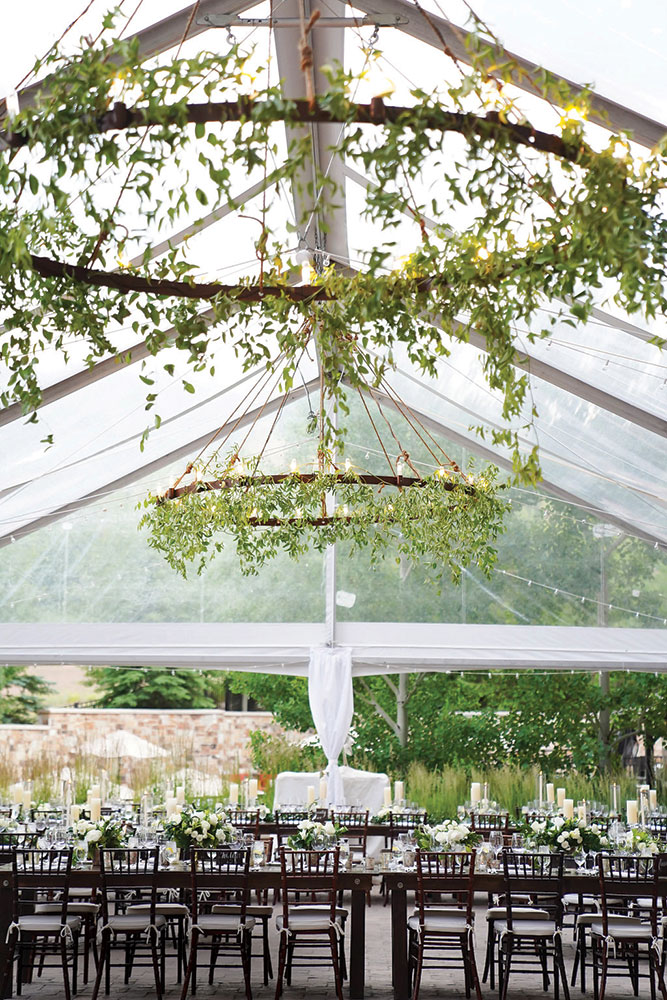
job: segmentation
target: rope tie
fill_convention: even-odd
[[[340,938],[345,936],[341,925],[335,920],[329,920],[329,926],[334,929],[338,941]]]
[[[288,938],[292,936],[292,932],[290,928],[288,926],[284,926],[280,929],[280,933],[281,937],[284,934]]]
[[[73,932],[71,927],[69,923],[65,923],[61,928],[60,934],[60,938],[64,938],[70,940],[68,941],[73,942]]]
[[[5,940],[5,944],[9,944],[12,935],[16,932],[18,941],[21,937],[21,930],[20,925],[17,921],[12,921],[9,926],[7,932]]]
[[[607,934],[603,939],[606,948],[613,948],[613,956],[615,960],[617,957],[617,944],[615,939],[612,934]]]
[[[104,934],[107,931],[115,936],[116,930],[110,925],[112,924],[107,923],[102,926],[99,931],[97,935],[97,941],[98,945],[101,945],[103,940]]]
[[[473,923],[466,923],[466,930],[468,937],[468,945],[470,950],[474,953],[475,943],[475,928]]]
[[[157,943],[158,938],[159,934],[159,928],[154,924],[150,924],[147,928],[145,932],[145,936],[146,944],[149,945],[153,943]]]
[[[664,947],[664,937],[660,935],[652,937],[652,939],[650,948],[657,953],[659,963],[661,964],[662,960],[662,956]]]

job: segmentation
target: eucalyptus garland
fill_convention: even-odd
[[[437,93],[414,89],[409,108],[391,108],[377,100],[365,109],[350,99],[357,80],[338,66],[328,67],[329,87],[306,108],[283,97],[279,85],[263,86],[261,59],[236,44],[225,53],[140,62],[137,40],[113,40],[113,18],[100,39],[72,56],[53,50],[36,70],[47,77],[33,104],[4,122],[4,151],[0,156],[0,305],[4,326],[0,355],[9,372],[0,400],[34,417],[42,397],[39,355],[52,346],[66,353],[72,336],[87,345],[89,364],[106,355],[124,356],[113,340],[116,327],[130,325],[151,356],[173,345],[199,370],[213,367],[217,343],[232,343],[246,368],[269,364],[268,340],[278,341],[282,387],[289,390],[297,369],[302,329],[318,300],[319,342],[329,394],[343,407],[347,386],[381,379],[401,347],[417,369],[434,376],[450,341],[467,340],[473,330],[486,341],[484,372],[490,386],[501,393],[507,427],[493,432],[494,441],[512,448],[516,475],[535,480],[539,474],[537,455],[519,452],[517,424],[524,420],[527,380],[513,365],[515,328],[532,330],[528,337],[547,336],[561,321],[577,325],[587,319],[605,285],[618,307],[650,317],[666,313],[667,222],[662,206],[666,164],[664,143],[635,161],[626,134],[613,134],[593,149],[583,134],[588,99],[546,74],[534,77],[535,91],[566,109],[551,133],[537,130],[504,86],[518,69],[502,50],[473,32],[467,39],[473,65]],[[193,279],[200,268],[176,231],[197,205],[207,212],[236,205],[238,172],[250,174],[280,152],[274,124],[302,122],[308,118],[345,123],[335,153],[362,167],[368,177],[364,213],[384,239],[366,251],[361,272],[340,271],[319,249],[312,284],[293,290],[294,239],[270,232],[264,220],[255,246],[260,265],[233,286]],[[266,177],[267,186],[301,182],[313,151],[306,137],[292,142],[288,153]],[[305,542],[287,529],[239,536],[240,553],[299,549]],[[406,492],[389,520],[383,501],[373,513],[417,547],[424,545],[422,519],[415,525]],[[241,501],[199,495],[192,509],[195,522],[222,503],[228,511],[220,521],[242,524]],[[458,527],[459,506],[448,497],[447,514],[433,515],[460,551],[472,543],[472,534]],[[403,261],[394,260],[393,231],[408,215],[415,222],[415,246]],[[314,171],[320,212],[340,198],[328,175]],[[153,260],[153,244],[137,229],[137,219],[167,235],[167,248]],[[180,508],[157,507],[158,539]],[[334,531],[355,540],[361,524],[354,514]],[[375,353],[373,371],[358,373],[358,348]],[[211,547],[205,532],[193,532],[192,555]],[[459,203],[466,215],[466,232],[455,232],[453,206]],[[107,180],[120,195],[114,200],[103,194]],[[146,375],[148,408],[157,398]],[[427,172],[435,166],[441,181],[434,187]],[[328,425],[329,443],[345,431]],[[492,55],[494,80],[481,64]],[[429,195],[414,195],[422,179]]]
[[[443,469],[426,478],[406,483],[372,485],[354,472],[316,472],[304,475],[296,472],[278,476],[261,474],[257,458],[251,461],[252,475],[235,473],[230,459],[212,472],[216,478],[208,483],[199,482],[165,496],[150,495],[144,503],[145,511],[140,525],[149,530],[148,544],[161,553],[172,567],[186,577],[189,564],[194,564],[199,572],[232,539],[244,574],[255,574],[262,565],[282,551],[296,560],[310,549],[321,551],[333,543],[348,542],[352,551],[367,548],[371,564],[387,555],[427,561],[439,579],[446,567],[457,582],[464,567],[475,564],[488,574],[497,555],[493,546],[509,503],[502,498],[493,467],[476,476],[461,477]]]

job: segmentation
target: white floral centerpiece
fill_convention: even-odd
[[[453,819],[447,819],[436,825],[427,824],[421,825],[415,829],[415,838],[420,849],[425,850],[448,851],[469,851],[482,840],[481,834],[475,832],[466,824]]]
[[[197,810],[189,806],[183,808],[181,812],[172,813],[164,828],[165,838],[174,841],[181,850],[185,850],[195,847],[212,848],[221,847],[234,842],[237,836],[237,831],[229,821],[227,814],[218,808],[214,810]]]
[[[597,823],[587,824],[584,820],[566,819],[560,815],[546,818],[534,820],[528,823],[524,832],[526,845],[532,848],[546,846],[552,851],[561,851],[565,853],[574,853],[581,850],[593,853],[609,848],[611,841]]]
[[[117,819],[111,817],[95,822],[81,818],[71,826],[73,836],[86,844],[89,858],[93,858],[97,849],[102,848],[118,848],[124,845],[126,830],[124,823]]]
[[[630,853],[639,855],[643,857],[649,857],[661,852],[661,848],[659,843],[656,839],[648,830],[637,829],[633,828],[624,833],[617,844],[618,849]]]
[[[304,818],[297,826],[297,832],[289,836],[287,842],[289,847],[295,850],[314,850],[317,846],[336,841],[340,835],[346,832],[347,828],[330,821],[323,823]]]

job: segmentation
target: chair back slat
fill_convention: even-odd
[[[296,897],[310,893],[318,893],[325,894],[325,900],[321,905],[329,907],[331,921],[335,922],[336,908],[336,898],[339,869],[339,849],[321,851],[309,850],[291,850],[281,847],[279,851],[281,870],[281,882],[284,925],[289,926],[289,905]]]
[[[195,924],[202,899],[206,897],[208,906],[214,899],[228,901],[231,897],[239,907],[239,918],[241,923],[245,923],[246,912],[249,899],[249,871],[251,850],[246,847],[221,847],[213,849],[197,848],[192,849],[190,857],[192,886],[192,917]]]
[[[256,840],[259,836],[259,809],[235,809],[229,813],[229,821],[234,827],[244,833],[252,833]]]
[[[135,848],[100,848],[100,864],[102,893],[101,898],[104,923],[107,923],[112,909],[118,899],[133,903],[139,901],[150,904],[149,921],[151,925],[155,925],[159,847],[139,847]]]
[[[467,852],[445,852],[425,851],[418,849],[416,853],[417,873],[417,883],[416,902],[421,925],[423,925],[428,906],[426,897],[428,893],[455,893],[461,909],[466,911],[467,921],[471,920],[474,892],[475,851]]]
[[[347,831],[342,835],[348,839],[351,850],[361,851],[365,858],[367,850],[369,811],[342,811],[332,810],[332,821]]]
[[[471,815],[471,827],[473,831],[480,832],[502,831],[504,833],[509,832],[509,813],[489,813],[473,812]]]
[[[649,907],[643,904],[641,910],[648,913],[653,935],[657,935],[658,911],[661,906],[664,893],[664,884],[659,880],[667,875],[667,854],[646,857],[617,854],[598,854],[597,859],[598,870],[600,881],[600,891],[603,929],[606,937],[608,930],[608,921],[616,913],[626,913],[633,902],[639,899],[651,901]]]
[[[55,849],[12,848],[12,859],[14,892],[13,903],[14,914],[12,918],[16,921],[25,913],[33,912],[35,898],[35,876],[59,876],[57,897],[54,901],[60,903],[60,915],[61,925],[66,922],[69,893],[69,886],[73,852],[71,848]],[[25,880],[26,875],[30,881]]]
[[[539,896],[540,907],[547,910],[559,929],[562,925],[563,914],[562,893],[564,858],[563,852],[551,853],[520,853],[505,849],[502,855],[505,886],[505,903],[507,910],[507,925],[511,932],[513,925],[513,912],[515,894]]]

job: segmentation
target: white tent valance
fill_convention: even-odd
[[[667,671],[667,629],[654,629],[460,624],[358,623],[336,623],[335,644],[351,649],[353,676],[416,670],[543,669]],[[196,623],[158,623],[22,624],[3,624],[0,630],[0,664],[73,664],[251,670],[307,676],[311,648],[328,642],[326,625],[318,623]]]

